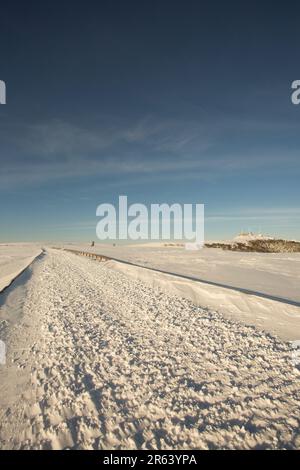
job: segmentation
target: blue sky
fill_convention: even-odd
[[[291,82],[300,78],[299,61],[299,5],[295,2],[216,2],[136,1],[121,2],[13,1],[1,7],[0,28],[0,78],[7,84],[7,105],[0,105],[0,240],[90,240],[95,238],[96,206],[103,202],[116,203],[119,194],[127,194],[130,202],[156,203],[161,202],[204,203],[206,210],[206,239],[230,238],[243,229],[300,239],[299,173],[300,107],[291,104]]]

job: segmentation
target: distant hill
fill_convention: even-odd
[[[234,242],[239,242],[243,243],[256,240],[274,240],[274,237],[267,236],[260,233],[258,234],[256,234],[252,232],[242,232],[233,239]]]
[[[255,234],[251,232],[249,233],[242,233],[235,237],[232,242],[218,242],[206,243],[205,246],[209,248],[220,248],[224,250],[236,251],[243,252],[254,252],[271,253],[300,252],[300,242],[288,240],[281,239],[277,239],[273,237],[267,236],[260,234]]]

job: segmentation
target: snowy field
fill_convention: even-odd
[[[10,284],[13,279],[17,277],[19,273],[25,269],[34,259],[37,256],[42,252],[41,248],[35,245],[31,244],[0,244],[0,292]]]
[[[188,299],[197,305],[217,310],[228,318],[242,321],[277,335],[284,340],[300,340],[300,253],[285,254],[241,253],[225,251],[220,249],[208,248],[198,251],[187,251],[183,248],[179,248],[159,246],[124,246],[98,245],[94,248],[83,245],[65,245],[65,249],[79,249],[90,252],[102,254],[133,263],[146,268],[153,268],[214,283],[214,285],[166,275],[145,269],[112,261],[108,262],[110,267],[131,277],[145,282],[152,287],[159,287],[170,295],[177,295]],[[223,286],[249,290],[259,295],[249,295]],[[274,301],[272,297],[283,298],[284,302]]]
[[[196,278],[265,293],[266,294],[300,302],[300,253],[244,253],[224,251],[220,249],[206,248],[196,251],[190,251],[180,247],[165,247],[160,244],[148,245],[135,245],[113,246],[109,244],[98,244],[92,249],[89,244],[70,245],[60,245],[66,248],[83,250],[113,257],[118,259],[132,262],[141,266],[154,268],[183,275],[191,276]]]
[[[217,309],[200,307],[188,299],[177,296],[116,269],[111,263],[100,263],[62,251],[48,249],[45,257],[34,264],[32,276],[26,286],[22,317],[5,330],[8,354],[6,366],[0,366],[0,448],[54,449],[73,448],[94,449],[145,449],[228,448],[233,449],[300,448],[300,404],[299,371],[292,363],[292,351],[289,343],[244,323],[224,317]]]

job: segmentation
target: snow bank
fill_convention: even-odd
[[[42,252],[41,248],[35,245],[29,244],[0,244],[0,292],[4,289],[11,284],[11,282]]]
[[[170,295],[174,295],[191,300],[194,304],[211,309],[217,310],[229,318],[241,321],[247,324],[252,325],[276,335],[282,339],[291,341],[300,339],[300,308],[295,306],[228,289],[206,284],[199,282],[188,280],[138,267],[133,266],[113,261],[109,261],[104,264],[112,269],[127,275],[134,279],[146,282],[152,287],[158,287]]]
[[[89,244],[80,244],[78,245],[65,245],[65,248],[77,249],[109,256],[125,261],[128,261],[143,267],[149,267],[181,275],[188,276],[207,281],[259,292],[266,295],[285,298],[291,301],[300,302],[300,253],[260,253],[230,252],[208,247],[198,251],[188,251],[183,248],[174,247],[118,246],[114,246],[107,244],[98,244],[92,249]]]

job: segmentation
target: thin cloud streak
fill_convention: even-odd
[[[49,181],[94,176],[103,177],[107,175],[118,176],[134,175],[161,175],[166,180],[174,178],[177,174],[188,179],[224,178],[234,172],[242,172],[267,168],[272,164],[272,168],[297,162],[299,155],[298,150],[290,150],[288,154],[284,154],[278,149],[245,149],[242,153],[236,150],[233,152],[223,146],[224,135],[228,137],[228,132],[238,132],[248,127],[246,122],[240,123],[233,119],[231,123],[215,122],[213,126],[210,122],[171,120],[157,120],[151,115],[125,126],[121,121],[107,124],[103,118],[100,125],[87,128],[59,120],[54,120],[41,124],[29,124],[25,126],[17,126],[15,135],[12,127],[3,141],[4,152],[1,158],[1,168],[0,181],[1,187],[20,185],[42,184]],[[261,129],[262,122],[256,125],[252,120],[248,129]],[[265,123],[266,127],[271,128],[270,123]]]

